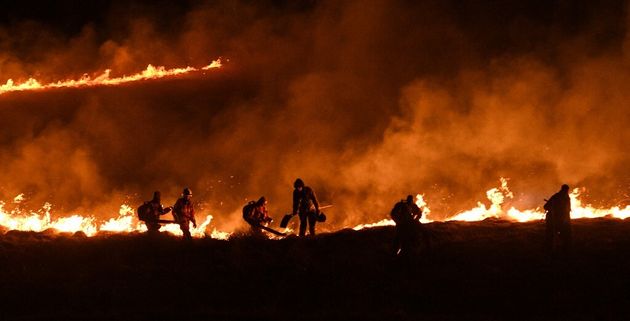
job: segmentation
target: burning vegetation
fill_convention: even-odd
[[[62,0],[49,3],[6,2],[0,15],[0,272],[1,319],[84,319],[94,315],[105,319],[301,319],[426,320],[497,319],[615,319],[630,306],[627,277],[630,262],[624,254],[630,246],[630,129],[630,13],[628,1],[469,1],[465,0],[229,1]],[[554,202],[544,202],[564,183]]]
[[[0,85],[0,95],[10,92],[39,90],[59,88],[74,88],[100,86],[110,86],[145,80],[149,80],[188,74],[193,72],[204,71],[222,67],[221,59],[218,59],[205,66],[198,68],[188,66],[181,68],[175,68],[167,69],[163,66],[159,66],[155,67],[150,64],[142,71],[128,76],[110,77],[111,70],[107,69],[102,73],[93,77],[85,74],[79,79],[69,79],[43,84],[36,79],[30,78],[22,82],[16,83],[11,79],[8,79],[5,84]]]
[[[621,2],[583,6],[558,4],[460,3],[456,1],[386,2],[309,2],[301,4],[226,2],[172,4],[168,8],[141,2],[104,2],[96,10],[60,23],[11,6],[6,13],[25,19],[9,19],[0,26],[0,120],[5,134],[0,141],[0,199],[5,200],[1,225],[8,229],[81,231],[89,236],[105,230],[136,231],[141,229],[132,212],[153,190],[160,189],[171,204],[183,185],[195,189],[202,220],[212,214],[213,221],[194,233],[197,237],[217,231],[232,233],[243,226],[240,210],[244,203],[263,195],[269,200],[269,213],[278,220],[290,209],[290,182],[300,175],[317,190],[322,203],[336,205],[328,211],[327,231],[387,223],[391,203],[410,193],[421,193],[426,221],[502,219],[521,221],[541,220],[543,199],[562,183],[581,187],[572,191],[573,217],[627,217],[629,116],[627,4]],[[24,201],[18,204],[6,200],[24,194]],[[495,188],[498,177],[511,177],[509,190],[505,179]],[[64,10],[62,5],[47,9]]]
[[[123,233],[146,232],[147,227],[139,221],[133,205],[121,204],[118,217],[98,220],[94,215],[76,215],[51,219],[51,205],[47,203],[39,210],[25,213],[18,205],[24,200],[24,195],[20,194],[13,199],[14,209],[9,211],[5,209],[5,203],[0,203],[0,226],[7,230],[42,232],[48,230],[73,233],[80,232],[88,236],[94,236],[100,233]],[[532,209],[518,209],[514,207],[505,208],[505,203],[515,195],[508,188],[508,179],[500,178],[501,186],[486,191],[487,201],[478,203],[477,207],[454,214],[443,221],[480,221],[488,219],[500,219],[513,222],[526,222],[544,220],[545,211],[540,207]],[[588,218],[607,218],[624,219],[630,217],[630,204],[624,208],[617,206],[609,208],[596,208],[589,204],[583,204],[580,198],[580,188],[575,188],[570,194],[572,206],[571,219]],[[220,231],[211,225],[214,216],[209,213],[198,227],[191,227],[191,232],[194,237],[208,237],[226,240],[234,231]],[[420,222],[425,223],[440,221],[432,219],[430,207],[424,200],[424,195],[416,194],[416,205],[421,209],[423,214]],[[391,226],[395,224],[389,217],[375,223],[367,223],[354,226],[354,230],[384,226]],[[179,235],[183,234],[177,225],[166,224],[162,227],[161,231]],[[292,229],[285,229],[285,232],[292,232]],[[388,215],[384,213],[383,217]]]

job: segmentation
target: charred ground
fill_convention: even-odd
[[[394,259],[390,254],[393,228],[385,227],[360,231],[346,230],[305,239],[289,238],[277,241],[242,236],[226,241],[199,238],[188,244],[169,236],[149,239],[142,235],[102,235],[92,238],[44,233],[8,232],[0,237],[1,319],[57,319],[74,320],[97,319],[257,319],[295,320],[352,319],[374,320],[397,319],[459,320],[528,319],[542,320],[561,319],[584,320],[622,319],[628,312],[630,221],[607,219],[574,219],[575,253],[570,260],[552,262],[542,254],[543,222],[518,223],[490,220],[474,223],[449,222],[428,224],[434,243],[433,250],[413,260]]]

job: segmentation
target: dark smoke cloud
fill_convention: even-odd
[[[15,20],[0,27],[0,73],[4,78],[24,79],[32,75],[52,80],[110,68],[117,74],[136,72],[149,63],[168,66],[203,65],[219,55],[231,59],[223,70],[204,75],[117,87],[11,94],[0,97],[0,116],[5,133],[0,139],[1,196],[6,200],[24,191],[35,208],[47,200],[55,205],[56,215],[78,212],[110,217],[122,202],[138,203],[160,188],[167,202],[173,202],[184,186],[191,186],[205,214],[214,213],[219,227],[230,228],[240,224],[238,212],[244,201],[266,195],[276,218],[290,209],[291,182],[300,176],[317,191],[324,204],[333,203],[330,228],[384,219],[392,203],[410,193],[425,193],[435,218],[443,218],[475,205],[501,176],[508,177],[516,196],[513,205],[534,208],[563,182],[590,188],[592,200],[607,204],[622,200],[628,188],[628,95],[630,50],[625,2],[528,2],[428,1],[270,2],[229,2],[170,6],[136,3],[107,5],[98,19],[89,19],[70,31],[49,20]]]

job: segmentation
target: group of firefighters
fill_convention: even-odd
[[[192,198],[192,193],[189,188],[185,188],[182,194],[173,207],[164,207],[161,203],[161,195],[159,191],[155,192],[152,200],[146,202],[138,208],[138,218],[146,224],[149,235],[160,231],[159,230],[162,224],[174,223],[179,225],[185,239],[191,239],[190,226],[191,222],[196,229],[196,223]],[[287,219],[297,215],[300,221],[299,230],[299,236],[305,236],[307,225],[309,230],[310,235],[315,235],[315,226],[318,221],[322,221],[326,218],[320,211],[320,206],[314,191],[299,178],[294,181],[293,202],[292,213],[288,215]],[[243,218],[252,228],[257,234],[262,229],[282,234],[265,226],[273,220],[268,215],[266,198],[263,196],[256,201],[252,201],[245,205],[243,209]],[[172,211],[174,220],[172,221],[159,219],[162,216]]]
[[[552,196],[543,206],[546,212],[545,221],[545,248],[550,256],[565,255],[569,253],[571,246],[571,220],[570,222],[571,203],[569,195],[569,186],[564,183],[559,191]],[[391,216],[396,224],[396,234],[394,240],[394,250],[397,255],[409,255],[420,248],[419,243],[420,240],[424,241],[424,247],[431,248],[430,237],[427,231],[420,222],[422,211],[415,203],[413,198],[410,194],[406,200],[398,202],[391,211]]]
[[[188,188],[184,188],[182,195],[173,206],[164,208],[161,202],[161,193],[158,191],[154,192],[152,200],[144,203],[137,209],[139,219],[145,223],[148,233],[151,234],[159,233],[159,230],[162,224],[169,223],[175,223],[179,225],[185,239],[191,239],[192,237],[190,230],[190,222],[195,228],[197,227],[192,199],[192,191]],[[172,211],[174,221],[162,220],[161,221],[160,216],[164,215]]]
[[[192,191],[188,188],[184,188],[182,195],[173,206],[164,208],[161,203],[161,196],[159,191],[155,192],[152,200],[146,202],[138,208],[138,216],[146,225],[149,233],[159,232],[161,224],[174,223],[179,224],[185,239],[191,239],[190,224],[197,228],[192,199]],[[430,248],[430,237],[428,231],[421,225],[422,210],[415,204],[413,196],[409,195],[406,199],[395,204],[390,214],[392,219],[395,223],[394,252],[398,255],[409,255],[419,248],[419,241],[423,240],[425,247]],[[545,243],[547,249],[553,254],[560,252],[567,253],[571,245],[571,231],[570,218],[571,204],[569,194],[569,186],[564,184],[559,191],[546,201],[544,208],[546,212],[545,220],[546,224]],[[320,205],[312,188],[305,185],[302,179],[298,178],[294,183],[292,212],[284,217],[281,227],[285,227],[289,219],[297,215],[299,219],[299,236],[305,236],[307,227],[311,236],[315,234],[315,226],[317,222],[325,220],[325,215],[320,212]],[[243,208],[243,218],[251,227],[255,233],[261,233],[263,229],[281,235],[283,234],[265,226],[272,221],[267,210],[267,199],[263,196],[257,200],[247,203]],[[172,211],[174,221],[160,220],[161,216]]]

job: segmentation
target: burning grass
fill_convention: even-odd
[[[20,91],[26,91],[50,89],[63,88],[73,88],[103,86],[110,86],[146,80],[158,79],[162,78],[182,75],[200,71],[205,71],[222,67],[221,59],[218,59],[205,66],[197,68],[189,66],[185,67],[168,69],[163,66],[154,66],[150,64],[142,71],[131,75],[127,75],[116,77],[110,77],[111,70],[107,69],[100,74],[93,77],[85,74],[79,79],[72,79],[60,80],[55,82],[43,83],[34,78],[30,78],[21,82],[16,82],[12,79],[8,79],[5,84],[0,85],[0,95],[11,92]]]
[[[53,219],[51,212],[52,205],[46,203],[39,211],[26,211],[21,209],[19,205],[24,199],[23,194],[15,196],[13,202],[15,206],[12,210],[5,209],[5,203],[0,202],[0,226],[7,230],[32,231],[38,232],[49,230],[65,233],[81,232],[87,236],[94,236],[100,233],[118,233],[141,232],[147,231],[145,225],[137,220],[135,211],[131,206],[124,204],[120,207],[118,216],[107,220],[98,220],[94,216],[75,214]],[[512,206],[508,208],[504,203],[515,196],[508,188],[507,179],[500,178],[501,185],[486,192],[487,202],[478,202],[477,206],[471,209],[457,213],[447,218],[446,221],[481,221],[487,219],[499,219],[517,222],[541,221],[544,217],[544,211],[540,208],[520,210]],[[621,219],[630,218],[630,205],[625,207],[617,206],[609,208],[598,208],[586,203],[581,199],[580,194],[583,189],[577,188],[570,194],[572,206],[571,218],[590,218],[611,217]],[[198,217],[200,223],[196,228],[190,227],[192,235],[196,237],[209,237],[217,239],[227,239],[235,231],[222,231],[215,228],[213,224],[213,215],[207,214],[204,219]],[[434,222],[429,205],[422,194],[416,194],[416,203],[423,211],[422,223]],[[354,226],[354,230],[383,226],[391,226],[395,224],[388,216],[375,223],[365,223]],[[176,235],[183,235],[177,224],[167,224],[160,230]]]

